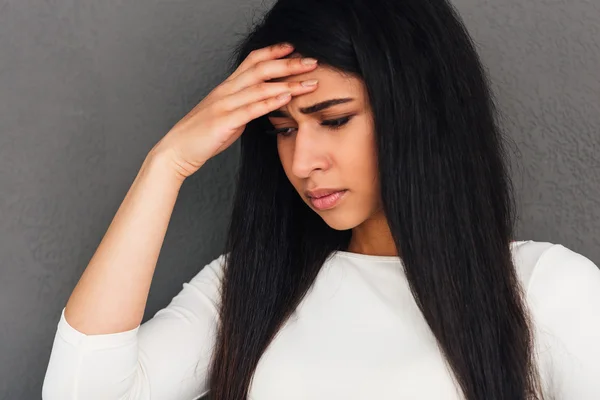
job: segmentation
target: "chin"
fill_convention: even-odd
[[[348,214],[349,213],[339,212],[342,210],[332,210],[327,212],[325,211],[317,212],[321,217],[326,224],[333,229],[340,231],[348,230],[352,229],[357,226],[360,225],[361,221],[357,221]]]

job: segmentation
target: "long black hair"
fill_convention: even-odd
[[[296,52],[364,80],[373,115],[382,206],[415,300],[436,339],[466,400],[542,399],[540,381],[533,349],[533,331],[510,251],[516,214],[504,137],[501,132],[489,83],[472,40],[456,11],[446,0],[281,0],[276,2],[236,47],[232,59],[232,71],[255,49],[281,42],[292,42]],[[270,122],[263,116],[248,123],[241,139],[241,152],[236,191],[225,249],[226,253],[217,336],[208,376],[211,400],[245,400],[253,375],[262,353],[312,285],[323,263],[336,250],[347,250],[352,230],[333,230],[301,198],[287,178],[279,159],[275,138],[264,133]]]

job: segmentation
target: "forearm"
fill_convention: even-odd
[[[172,169],[168,167],[166,158],[150,154],[145,160],[92,258],[79,280],[66,305],[65,317],[71,326],[85,334],[100,334],[120,332],[132,329],[141,323],[153,275],[173,209],[183,180],[176,175]]]

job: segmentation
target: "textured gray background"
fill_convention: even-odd
[[[256,10],[269,6],[271,2],[232,0],[152,0],[106,1],[85,0],[0,0],[0,319],[0,399],[38,399],[60,311],[102,237],[149,149],[171,126],[226,77],[223,66],[238,35],[244,33]],[[456,4],[479,47],[483,61],[489,69],[506,129],[515,142],[514,163],[520,210],[519,238],[559,242],[598,262],[600,258],[600,2],[596,0],[456,0]],[[183,185],[172,219],[152,286],[145,319],[167,303],[203,265],[217,255],[222,244],[238,151],[237,145],[213,159]]]

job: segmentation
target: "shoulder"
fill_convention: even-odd
[[[226,255],[227,254],[223,253],[214,258],[203,266],[197,274],[193,277],[189,283],[196,282],[216,282],[220,280],[223,276],[226,259]]]
[[[528,240],[514,242],[513,257],[517,273],[526,293],[530,296],[546,290],[566,290],[573,289],[572,285],[578,285],[589,279],[591,284],[597,283],[600,278],[600,270],[596,264],[585,256],[563,245],[550,242]],[[560,288],[552,284],[560,281]]]
[[[183,284],[184,290],[190,286],[197,290],[197,292],[201,293],[206,297],[210,298],[215,304],[218,302],[220,296],[221,284],[223,278],[226,259],[226,255],[224,252],[204,265],[202,268],[190,281]]]
[[[155,313],[154,318],[179,318],[192,315],[196,316],[198,320],[203,320],[209,315],[215,318],[218,314],[218,307],[221,300],[222,284],[226,255],[222,254],[203,265],[200,270],[190,279],[182,284],[182,288],[171,300],[167,307],[159,310]]]
[[[542,242],[528,241],[515,251],[515,261],[523,283],[528,302],[541,321],[550,324],[561,324],[571,321],[578,316],[584,318],[588,312],[590,320],[600,327],[600,268],[589,258],[561,244]]]
[[[515,265],[525,287],[527,304],[534,323],[536,339],[536,345],[542,368],[542,373],[549,391],[558,398],[569,398],[586,400],[600,398],[600,381],[597,376],[600,371],[600,294],[600,270],[596,264],[587,257],[563,245],[546,242],[526,241],[516,245],[514,251]]]

